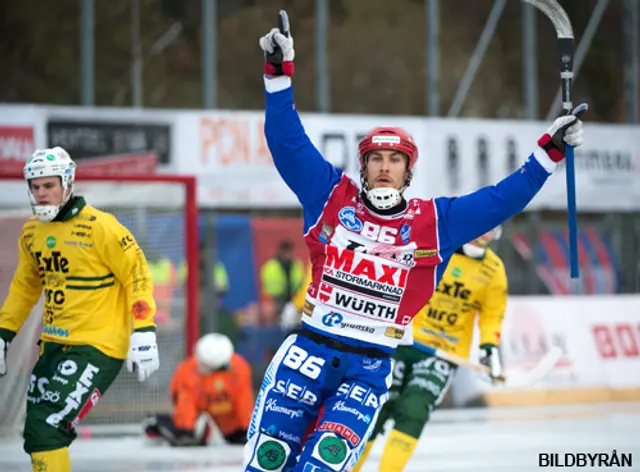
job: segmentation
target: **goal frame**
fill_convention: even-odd
[[[185,230],[184,251],[188,269],[186,276],[186,286],[185,347],[185,357],[190,356],[199,337],[199,271],[195,270],[199,265],[199,240],[197,194],[197,180],[195,176],[170,174],[136,175],[131,174],[98,176],[94,175],[83,176],[80,168],[76,172],[76,178],[80,183],[91,182],[110,183],[139,183],[143,184],[158,183],[165,183],[182,185],[184,189],[184,226]],[[24,175],[8,174],[0,174],[0,181],[24,181]],[[25,196],[25,205],[29,204]]]

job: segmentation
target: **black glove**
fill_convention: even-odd
[[[206,446],[210,435],[212,431],[204,416],[199,417],[193,430],[189,430],[181,429],[176,427],[171,416],[166,414],[158,414],[146,418],[143,422],[143,426],[146,436],[150,439],[154,439],[161,438],[167,441],[172,447],[183,447]]]

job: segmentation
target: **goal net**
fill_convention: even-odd
[[[157,336],[161,368],[143,383],[139,383],[135,375],[127,372],[124,366],[114,383],[79,426],[97,430],[125,430],[134,424],[138,432],[140,421],[148,414],[170,411],[169,384],[176,366],[191,350],[199,334],[198,317],[198,235],[195,178],[164,175],[154,176],[80,177],[75,186],[75,194],[85,197],[87,204],[111,213],[132,232],[142,248],[149,263],[154,285],[154,296],[157,306]],[[8,374],[0,380],[0,436],[20,435],[26,414],[26,397],[31,370],[38,356],[36,344],[42,331],[43,302],[42,296],[8,350]],[[17,244],[22,226],[31,215],[25,181],[0,176],[0,303],[6,298],[17,264]]]

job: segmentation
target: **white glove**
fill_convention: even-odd
[[[282,52],[282,62],[288,62],[293,61],[295,57],[294,41],[291,35],[287,37],[280,32],[278,28],[272,28],[268,33],[259,39],[259,43],[262,50],[264,51],[265,55],[269,55],[274,54],[277,45],[279,46]]]
[[[259,39],[259,43],[264,53],[264,75],[266,79],[270,79],[280,77],[293,77],[295,68],[293,60],[295,56],[295,52],[293,46],[293,39],[290,34],[286,36],[277,28],[273,28],[268,34]]]
[[[574,115],[570,115],[566,116],[562,116],[556,119],[549,128],[547,132],[552,138],[557,147],[564,153],[564,146],[563,141],[574,147],[577,147],[583,144],[583,123]]]
[[[156,341],[156,334],[153,332],[134,332],[130,338],[130,346],[126,361],[126,367],[129,372],[136,371],[139,382],[145,381],[149,376],[159,368],[159,362],[158,351]]]
[[[490,376],[493,382],[496,383],[502,378],[503,370],[498,346],[487,344],[482,346],[481,345],[479,360],[482,365],[489,367],[490,371]]]
[[[547,131],[538,141],[538,145],[546,151],[551,160],[557,163],[561,161],[565,158],[565,143],[577,147],[583,144],[583,125],[580,116],[586,112],[588,108],[587,104],[583,103],[576,107],[571,114],[561,116],[554,121]]]
[[[0,376],[4,376],[7,372],[7,364],[6,360],[8,348],[10,344],[10,342],[0,338]]]

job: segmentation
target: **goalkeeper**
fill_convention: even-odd
[[[491,241],[500,238],[501,226],[458,249],[453,255],[435,293],[429,302],[413,320],[413,334],[415,343],[429,346],[468,358],[477,314],[480,333],[480,362],[490,367],[493,379],[501,376],[502,370],[498,347],[507,301],[507,279],[503,261],[487,246]],[[367,443],[354,472],[360,471],[374,443],[376,436],[381,433],[388,419],[395,420],[394,428],[389,434],[378,470],[386,472],[401,472],[409,460],[432,411],[439,406],[453,380],[456,366],[431,354],[427,354],[417,347],[399,346],[395,354],[392,385],[389,391],[389,399],[380,412],[371,437]]]
[[[124,362],[130,372],[135,371],[141,383],[159,367],[154,318],[155,310],[152,282],[144,254],[131,233],[111,215],[89,206],[82,197],[74,195],[75,164],[63,148],[56,148],[35,151],[23,168],[34,216],[24,225],[18,243],[18,266],[6,299],[0,310],[0,376],[7,372],[7,348],[44,292],[43,332],[41,336],[39,358],[33,369],[27,395],[27,413],[24,431],[24,449],[31,457],[33,471],[71,471],[68,447],[76,437],[75,427],[101,398],[117,376]]]
[[[208,333],[197,341],[195,348],[195,354],[179,364],[173,376],[170,387],[170,393],[174,407],[172,414],[157,414],[146,419],[143,423],[146,436],[151,439],[165,440],[173,446],[207,446],[211,433],[210,422],[215,423],[227,444],[246,444],[246,435],[255,399],[253,392],[250,364],[239,354],[234,352],[234,346],[227,336],[217,333]]]

